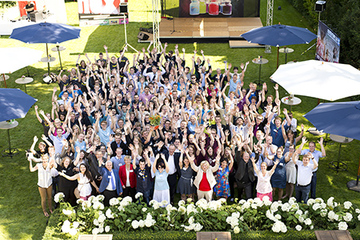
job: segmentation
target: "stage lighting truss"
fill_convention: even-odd
[[[274,0],[267,0],[267,13],[266,22],[266,26],[270,26],[273,25],[273,14]],[[271,47],[270,45],[266,45],[265,48],[265,53],[271,53]]]
[[[160,5],[159,0],[152,0],[152,11],[153,35],[153,47],[157,49],[160,53],[161,49],[161,46],[159,30],[160,16]]]

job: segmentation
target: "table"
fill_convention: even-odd
[[[294,52],[294,49],[285,47],[280,49],[279,50],[280,53],[285,53],[285,65],[287,62],[287,53],[291,53]]]
[[[2,156],[5,157],[11,157],[11,158],[19,153],[18,149],[14,148],[11,148],[10,135],[10,134],[9,130],[18,126],[18,122],[15,120],[9,120],[11,121],[6,121],[0,122],[0,129],[6,129],[8,133],[8,140],[9,148],[4,150]]]
[[[261,67],[263,64],[267,64],[268,62],[268,60],[264,58],[260,57],[253,59],[252,62],[259,65],[259,77],[258,84],[261,84]]]
[[[292,110],[292,106],[295,105],[297,105],[301,103],[301,99],[297,97],[295,97],[291,95],[290,96],[286,96],[281,99],[282,102],[287,105],[290,105],[290,111]]]
[[[60,51],[66,50],[66,48],[62,46],[57,45],[57,46],[50,49],[54,52],[55,52],[57,51],[59,56],[60,68],[62,70],[63,70],[62,65]]]
[[[26,84],[33,82],[33,78],[29,77],[24,77],[17,79],[14,81],[18,84],[24,84],[25,88],[25,93],[27,93]]]
[[[349,143],[349,142],[353,141],[353,139],[333,134],[330,134],[330,139],[335,142],[340,143],[339,146],[338,159],[333,161],[329,163],[329,167],[337,171],[338,172],[339,170],[344,171],[348,170],[347,169],[347,164],[344,164],[346,163],[340,161],[341,149],[341,145],[345,143]]]
[[[5,81],[9,79],[9,76],[7,75],[1,74],[0,79],[0,81],[4,81],[5,78]]]
[[[44,57],[40,59],[40,61],[46,63],[53,62],[57,59],[54,57]]]

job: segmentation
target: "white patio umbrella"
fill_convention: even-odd
[[[3,78],[6,88],[5,74],[11,73],[27,66],[35,63],[39,61],[40,60],[43,53],[42,51],[32,49],[23,47],[19,47],[17,48],[0,48],[0,74],[2,74],[1,78]]]
[[[325,62],[314,60],[310,60],[306,61],[281,65],[270,78],[284,88],[289,94],[300,95],[322,99],[330,101],[334,101],[343,98],[360,94],[360,71],[350,65],[337,63]]]

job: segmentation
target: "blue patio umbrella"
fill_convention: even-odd
[[[307,119],[314,125],[317,129],[326,133],[333,134],[349,138],[360,140],[360,101],[351,101],[347,102],[339,102],[323,103],[319,105],[303,116]],[[360,191],[360,188],[358,184],[360,175],[360,160],[359,165],[358,172],[357,181],[350,181],[347,186],[351,189],[355,187],[357,190],[355,191]]]
[[[279,56],[279,47],[282,46],[298,44],[307,44],[317,37],[317,35],[309,31],[308,29],[299,27],[278,24],[276,25],[272,25],[254,29],[247,32],[241,35],[246,40],[251,43],[255,43],[274,46],[278,48],[278,58]]]
[[[36,99],[25,93],[19,89],[5,88],[0,88],[0,122],[19,118],[24,118],[32,105],[37,101]]]
[[[59,44],[59,43],[78,38],[80,37],[80,28],[73,27],[65,24],[53,23],[43,22],[27,26],[16,28],[13,31],[10,38],[18,40],[27,43],[31,44],[36,43],[46,43],[46,55],[49,60],[48,49],[48,43],[53,44]],[[48,59],[48,74],[50,74],[50,65]]]

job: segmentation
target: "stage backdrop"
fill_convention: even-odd
[[[317,36],[316,56],[315,59],[323,61],[339,63],[340,45],[340,38],[326,25],[323,22],[319,21]]]
[[[213,0],[179,0],[179,16],[182,17],[260,17],[260,0],[231,0],[227,1]]]

